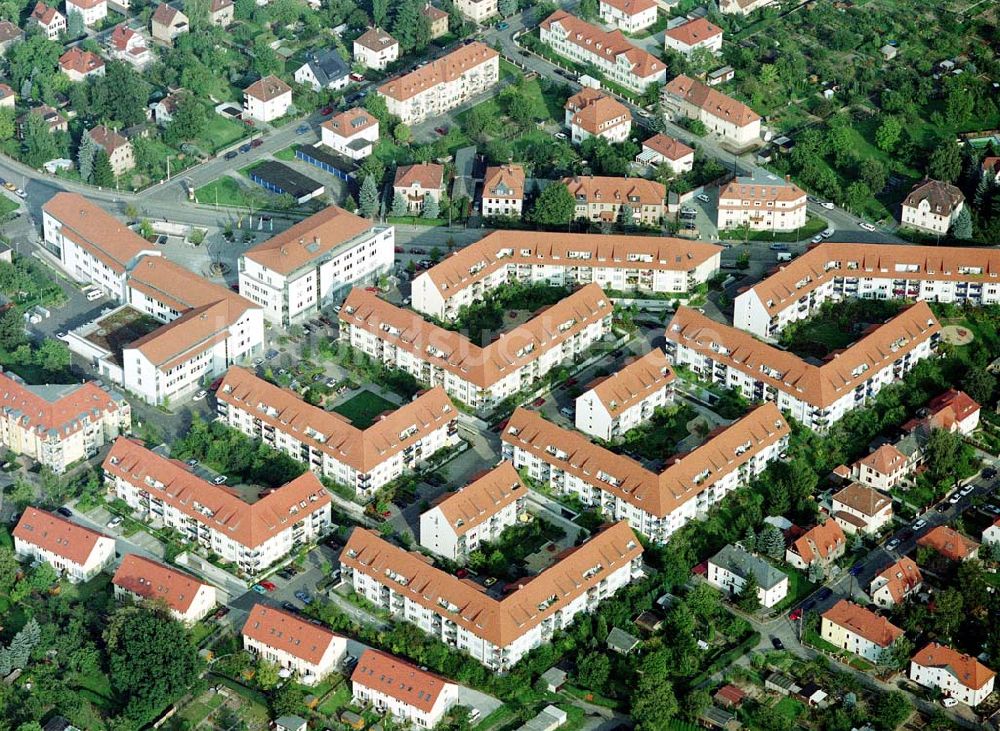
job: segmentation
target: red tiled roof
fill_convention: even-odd
[[[385,695],[396,699],[425,713],[431,712],[445,686],[452,685],[450,681],[428,672],[386,653],[367,648],[360,657],[351,677],[351,681]]]
[[[665,35],[689,47],[706,41],[722,34],[722,29],[703,18],[696,18],[665,31]]]
[[[82,50],[78,47],[73,47],[59,57],[59,65],[65,72],[74,71],[81,74],[87,74],[105,66],[104,60],[98,55],[89,51]]]
[[[949,647],[934,643],[930,643],[913,656],[911,661],[923,667],[934,668],[945,668],[964,686],[973,690],[979,690],[995,676],[995,672],[980,663],[974,658],[968,655],[962,654]]]
[[[904,556],[898,561],[882,570],[876,578],[885,578],[885,587],[896,604],[902,602],[904,598],[922,583],[922,575],[916,563],[908,557]],[[878,587],[875,591],[879,590],[883,587]]]
[[[25,510],[13,532],[13,537],[59,556],[75,564],[85,565],[101,538],[114,540],[107,536],[79,525],[56,515],[29,506]]]
[[[439,191],[443,188],[444,166],[437,164],[424,162],[412,165],[399,166],[396,170],[394,180],[394,187],[410,187],[416,184],[422,189]]]
[[[883,648],[887,648],[898,638],[904,634],[903,630],[890,623],[886,618],[852,602],[842,599],[831,608],[822,614],[822,618],[835,624]]]
[[[323,627],[301,619],[290,613],[258,603],[253,607],[242,629],[242,634],[265,645],[287,653],[314,665],[320,662],[332,643],[339,637]]]
[[[827,520],[826,522],[815,526],[793,542],[791,548],[793,552],[799,555],[807,565],[818,559],[826,559],[835,553],[838,548],[845,545],[845,536],[841,527],[833,520]]]
[[[274,75],[269,75],[253,83],[245,89],[245,94],[264,102],[272,100],[292,91],[291,87],[286,83]]]
[[[660,132],[642,143],[643,147],[648,148],[670,160],[675,161],[687,156],[693,154],[694,150],[680,141],[661,133]]]
[[[498,53],[481,42],[474,42],[461,47],[441,58],[402,76],[391,79],[378,88],[378,93],[400,101],[404,101],[440,84],[457,79],[470,70],[498,57]]]
[[[971,555],[979,548],[979,544],[971,539],[964,536],[949,526],[939,525],[929,531],[917,540],[918,545],[932,548],[947,559],[955,561],[962,561]]]
[[[732,123],[739,127],[744,127],[760,120],[760,116],[746,105],[694,79],[682,74],[676,77],[663,88],[668,94],[683,100],[719,119]]]
[[[569,41],[580,48],[583,52],[616,60],[623,56],[631,65],[631,73],[641,79],[663,72],[667,69],[663,62],[648,52],[635,46],[627,40],[620,30],[608,31],[588,23],[562,10],[558,10],[541,22],[541,27],[547,30],[553,25],[557,24],[564,30]]]
[[[164,601],[168,607],[182,614],[189,610],[202,587],[211,586],[183,572],[135,554],[127,554],[114,575],[113,584],[144,599]]]

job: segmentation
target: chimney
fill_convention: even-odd
[[[791,182],[790,178],[790,174],[786,174],[785,177],[786,184]]]

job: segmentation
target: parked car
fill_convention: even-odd
[[[326,116],[331,115],[333,112],[333,108],[330,106],[324,106],[319,112],[321,115]]]
[[[498,31],[503,31],[509,28],[509,23],[505,22],[507,21],[503,21],[499,23],[498,23],[496,27]]]
[[[260,138],[254,138],[250,143],[251,147],[253,148],[257,148],[263,145],[263,140]]]
[[[235,159],[238,155],[238,151],[232,150],[224,154],[224,159],[229,160]]]
[[[960,500],[962,496],[958,491],[949,497],[948,502],[952,505],[956,505]]]
[[[394,253],[400,254],[405,253],[405,252],[404,248],[400,246],[396,246],[394,249]]]
[[[812,244],[816,244],[820,243],[823,239],[824,237],[820,234],[819,234],[815,236],[810,240]]]
[[[868,222],[862,222],[858,225],[864,230],[867,231],[872,232],[876,231],[876,227]]]
[[[194,400],[200,400],[204,399],[207,394],[207,390],[202,389],[202,390],[197,391],[194,396]]]
[[[295,592],[294,596],[301,601],[304,605],[310,605],[313,600],[310,594],[303,590],[300,590]]]
[[[789,619],[792,621],[797,621],[801,619],[803,614],[802,608],[798,608],[793,610],[793,611],[789,613]]]
[[[259,584],[256,584],[251,587],[251,590],[259,594],[266,594],[267,590]]]
[[[227,476],[223,475],[219,475],[212,480],[215,485],[221,485],[227,482]]]
[[[17,188],[15,192],[15,194],[19,197],[23,199],[26,198],[26,192],[21,188]]]
[[[70,509],[64,506],[61,506],[55,511],[60,515],[67,518],[72,517],[73,513]]]
[[[926,520],[922,519],[919,519],[913,523],[912,527],[914,531],[919,530],[923,528],[927,525]]]
[[[276,584],[268,580],[259,582],[267,591],[272,592],[276,590],[277,588]]]
[[[897,538],[893,538],[887,542],[885,548],[888,550],[895,550],[900,544],[900,540]]]
[[[569,419],[573,419],[574,415],[574,410],[569,407],[561,407],[559,410],[560,414]]]
[[[297,611],[297,607],[292,603],[288,601],[283,601],[281,604],[282,609],[288,611],[293,612]]]
[[[306,124],[300,124],[296,129],[296,134],[301,135],[309,132],[310,127]]]
[[[827,239],[831,237],[834,233],[834,229],[830,228],[828,228],[823,231],[820,235],[823,239]]]
[[[239,152],[241,153],[245,153],[249,152],[252,148],[251,148],[250,144],[244,144],[239,147]]]
[[[703,193],[698,195],[697,194],[697,199],[702,202],[705,203],[709,203],[711,199],[710,199],[708,195],[707,195]]]
[[[532,402],[535,407],[539,407],[545,404],[546,403],[546,399],[542,397],[538,397]]]
[[[986,479],[991,479],[995,478],[997,474],[997,470],[992,467],[988,467],[982,471],[982,476]]]
[[[777,637],[772,637],[771,640],[772,646],[777,650],[785,650],[784,645],[781,639]]]
[[[111,520],[107,522],[106,527],[111,528],[116,528],[122,524],[123,520],[120,516],[114,516]]]
[[[961,496],[967,496],[971,494],[975,489],[975,485],[970,484],[963,487],[960,491]]]
[[[558,132],[554,135],[557,139],[561,140],[565,140],[567,139],[567,135],[562,132]]]
[[[192,458],[186,461],[188,466],[193,467],[197,466],[199,463],[198,459]]]
[[[439,135],[442,136],[446,136],[448,133],[448,128],[444,126],[440,126],[435,128],[435,132]]]

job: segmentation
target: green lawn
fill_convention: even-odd
[[[210,116],[198,142],[207,149],[204,151],[214,153],[219,150],[227,147],[250,134],[250,128],[240,123],[220,115],[216,114]]]
[[[244,207],[249,207],[250,201],[246,194],[247,188],[242,186],[234,179],[228,176],[224,176],[195,190],[195,198],[198,203],[223,206]]]
[[[10,214],[19,208],[19,204],[7,196],[5,195],[0,195],[0,219]]]
[[[189,722],[191,728],[195,728],[207,718],[224,703],[225,698],[222,694],[208,692],[186,705],[180,712],[181,717]]]
[[[774,710],[780,715],[785,718],[790,722],[794,722],[805,710],[805,706],[799,701],[790,697],[784,697],[775,705]]]
[[[826,229],[827,223],[824,219],[813,216],[809,216],[805,225],[794,231],[751,231],[747,232],[741,229],[735,229],[718,231],[720,240],[737,241],[786,241],[791,242],[807,240]]]
[[[292,145],[277,152],[273,155],[275,159],[286,161],[291,161],[295,159],[295,154],[298,147],[297,143]]]
[[[697,415],[694,409],[685,403],[657,411],[649,422],[629,431],[625,434],[622,447],[630,451],[634,451],[648,459],[664,459],[673,454],[678,443],[688,436],[687,423]]]
[[[332,692],[322,700],[317,709],[321,714],[330,718],[336,718],[342,710],[346,709],[350,705],[352,698],[351,688],[347,682],[341,682]]]
[[[360,429],[365,429],[373,423],[378,415],[388,410],[394,410],[397,405],[373,392],[364,390],[334,408],[333,411],[349,419],[354,426]]]
[[[808,581],[804,573],[786,564],[779,567],[779,569],[788,576],[788,593],[786,597],[772,608],[772,612],[776,613],[780,613],[793,606],[816,590],[817,585]]]
[[[387,216],[387,221],[392,224],[411,225],[434,227],[448,225],[448,220],[445,218],[427,219],[420,216]]]

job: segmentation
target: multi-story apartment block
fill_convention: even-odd
[[[145,521],[155,526],[175,529],[194,546],[210,551],[224,560],[235,564],[241,573],[251,576],[259,574],[297,548],[318,538],[331,528],[331,497],[313,473],[307,472],[252,504],[246,503],[231,491],[202,480],[181,462],[164,457],[125,437],[119,437],[102,464],[110,497],[122,500]]]
[[[397,60],[399,55],[399,42],[385,31],[379,28],[374,27],[369,29],[354,41],[353,50],[355,61],[367,68],[383,70],[391,63]]]
[[[499,81],[499,53],[478,41],[459,48],[447,55],[407,74],[390,80],[378,88],[378,93],[385,99],[389,113],[398,116],[405,124],[413,124],[429,117],[436,117],[482,93],[492,88]]]
[[[480,347],[462,335],[427,322],[412,312],[397,307],[360,288],[353,289],[340,312],[340,340],[382,363],[409,373],[419,381],[430,386],[441,385],[450,396],[473,408],[488,409],[508,397],[532,387],[550,371],[579,357],[611,331],[613,304],[596,284],[589,284],[486,346]]]
[[[995,677],[995,673],[974,658],[937,643],[930,643],[914,655],[910,662],[909,679],[920,685],[940,692],[946,697],[952,698],[972,707],[976,707],[993,692]]]
[[[313,472],[355,489],[361,497],[367,498],[384,485],[420,465],[441,448],[457,445],[457,410],[441,388],[432,389],[364,429],[359,429],[337,415],[307,403],[288,391],[259,378],[250,371],[242,368],[230,368],[217,391],[217,413],[225,423],[304,463]]]
[[[857,483],[852,483],[833,495],[831,513],[833,518],[846,533],[874,534],[890,523],[893,515],[892,500],[873,488]]]
[[[98,125],[90,129],[87,133],[98,147],[99,147],[107,154],[112,171],[116,177],[123,175],[135,167],[134,151],[132,143],[126,138],[115,131],[104,125]]]
[[[738,595],[743,589],[752,574],[758,585],[757,594],[760,605],[768,609],[781,601],[788,594],[788,577],[759,556],[749,553],[737,545],[727,545],[708,561],[706,578],[708,583],[732,596]]]
[[[443,196],[445,187],[444,180],[445,170],[443,165],[425,162],[416,164],[396,167],[393,185],[394,196],[401,195],[406,203],[406,210],[411,213],[418,214],[424,210],[426,198],[430,197],[440,204]]]
[[[946,182],[934,180],[926,180],[915,185],[902,203],[901,212],[901,225],[930,234],[943,235],[947,234],[955,220],[964,207],[964,195],[958,187]]]
[[[566,126],[570,129],[572,143],[579,144],[591,137],[599,137],[614,145],[628,140],[632,123],[631,113],[627,107],[601,91],[590,88],[584,88],[578,93],[570,97],[564,106]]]
[[[107,17],[108,13],[108,7],[107,0],[66,0],[65,5],[67,18],[73,13],[79,13],[85,26],[90,27],[94,26]]]
[[[485,542],[495,541],[506,528],[515,524],[526,512],[527,490],[511,463],[505,461],[486,474],[453,493],[447,493],[429,509],[421,514],[419,542],[424,547],[451,560],[462,561]]]
[[[339,666],[347,651],[347,640],[318,625],[285,611],[258,603],[253,607],[242,629],[243,646],[246,651],[296,674],[298,682],[307,685],[316,685]]]
[[[487,167],[484,178],[482,193],[482,203],[481,210],[484,217],[500,216],[521,217],[523,212],[525,181],[525,175],[524,168],[517,164],[509,163],[504,165]]]
[[[953,528],[946,525],[940,525],[933,528],[918,538],[917,542],[918,546],[931,548],[943,557],[951,561],[960,562],[977,559],[980,546],[976,541],[963,535]]]
[[[784,181],[772,175],[767,174],[745,177],[737,177],[722,187],[719,193],[717,224],[719,229],[728,230],[747,226],[750,230],[765,231],[793,231],[805,225],[807,209],[807,194],[786,177]]]
[[[498,14],[498,0],[456,0],[455,6],[462,16],[475,23],[480,24]]]
[[[596,534],[587,542],[562,554],[560,560],[500,600],[443,570],[431,566],[420,554],[410,553],[382,539],[376,532],[355,527],[340,556],[342,576],[358,594],[398,618],[412,623],[426,633],[467,654],[497,673],[511,669],[529,651],[551,640],[556,631],[567,628],[578,613],[595,611],[601,602],[642,576],[642,546],[628,525],[622,521]]]
[[[266,321],[286,326],[315,316],[324,308],[343,298],[349,289],[357,285],[374,283],[379,276],[391,269],[394,259],[394,227],[380,226],[335,206],[330,206],[249,250],[239,258],[239,286],[241,295],[262,307]]]
[[[791,542],[785,553],[785,561],[796,568],[806,569],[816,564],[826,569],[845,554],[847,545],[845,533],[836,520],[828,520],[813,527]]]
[[[13,531],[14,549],[17,556],[50,564],[55,571],[74,583],[90,580],[115,560],[115,539],[84,527],[58,516],[29,506],[25,509]]]
[[[726,14],[733,14],[745,16],[757,10],[775,3],[775,0],[721,0],[719,7],[721,13]]]
[[[722,29],[704,18],[692,18],[665,31],[665,49],[675,51],[687,57],[699,49],[704,49],[714,54],[720,53],[722,49],[723,37]]]
[[[661,133],[658,133],[642,143],[642,150],[637,156],[636,161],[641,164],[650,165],[666,165],[674,175],[679,175],[693,170],[694,150],[690,147],[673,138]]]
[[[122,600],[162,602],[174,618],[186,624],[192,624],[206,617],[214,608],[218,601],[215,586],[204,583],[185,573],[135,554],[127,554],[116,571],[112,581],[116,600]]]
[[[336,152],[353,160],[360,160],[372,154],[374,146],[379,140],[379,121],[363,108],[355,107],[339,114],[320,124],[321,143]]]
[[[719,323],[688,307],[679,307],[666,332],[666,352],[673,366],[684,365],[700,378],[738,391],[751,401],[772,401],[808,428],[823,431],[854,409],[870,401],[886,386],[900,379],[920,361],[934,354],[940,337],[940,326],[927,304],[922,302],[912,305],[882,326],[874,328],[854,344],[819,365],[755,339],[744,331]]]
[[[17,375],[0,372],[0,444],[13,453],[30,457],[59,475],[64,472],[70,465],[96,455],[103,446],[131,429],[131,411],[129,403],[118,393],[104,389],[96,382],[61,385],[27,385]]]
[[[883,654],[889,650],[894,642],[904,634],[903,630],[890,623],[886,618],[852,602],[842,599],[821,615],[820,634],[822,638],[836,647],[860,656],[873,663],[878,663]]]
[[[661,99],[666,109],[680,117],[701,121],[710,132],[720,136],[734,147],[742,149],[758,143],[761,138],[761,117],[744,104],[694,79],[682,74],[670,81],[663,89]]]
[[[657,4],[655,0],[600,0],[599,5],[600,18],[607,24],[612,25],[625,32],[636,33],[655,24],[657,20]]]
[[[292,104],[293,95],[291,87],[286,83],[274,75],[270,75],[255,82],[244,90],[244,100],[245,114],[250,118],[259,122],[269,122],[282,117],[287,113]]]
[[[351,677],[353,702],[361,706],[372,706],[378,713],[385,714],[411,727],[433,729],[444,719],[445,715],[459,701],[459,690],[456,684],[383,652],[367,648],[361,655]]]
[[[776,273],[736,297],[734,309],[734,325],[763,338],[774,338],[791,322],[808,318],[826,301],[838,301],[849,298],[925,300],[935,302],[967,303],[976,306],[1000,303],[1000,251],[976,248],[844,243],[823,243],[813,248],[779,269]]]
[[[663,184],[641,178],[623,178],[600,176],[565,177],[561,182],[566,185],[576,204],[574,217],[596,222],[633,222],[651,226],[660,225],[666,212],[666,189]]]
[[[637,236],[498,231],[457,251],[412,281],[413,309],[444,320],[453,320],[461,308],[481,299],[484,294],[510,281],[570,286],[595,283],[605,289],[623,292],[644,292],[675,295],[681,299],[699,285],[711,279],[720,269],[720,248],[714,245],[674,238]]]
[[[922,587],[922,575],[916,563],[908,557],[904,556],[900,560],[884,569],[871,580],[869,588],[869,593],[874,604],[884,608],[891,608],[901,603]]]
[[[612,374],[588,385],[587,390],[575,400],[575,425],[578,430],[610,442],[649,420],[657,408],[663,407],[672,402],[675,376],[662,350],[656,348]]]
[[[588,23],[562,10],[558,10],[540,23],[540,39],[557,53],[581,65],[592,64],[611,81],[642,93],[652,84],[666,82],[666,67],[664,63],[648,52],[631,44],[619,30],[609,32]]]
[[[518,408],[511,417],[501,436],[504,457],[535,480],[547,484],[557,493],[577,496],[585,506],[593,506],[612,519],[625,521],[653,542],[664,543],[677,530],[690,521],[705,516],[710,508],[739,487],[747,484],[781,454],[787,443],[790,428],[772,403],[755,409],[738,421],[709,435],[708,441],[687,454],[675,456],[660,474],[648,470],[639,463],[595,444],[577,432],[562,428],[544,419],[536,412]]]
[[[147,335],[128,344],[122,349],[124,387],[150,403],[159,404],[187,396],[234,364],[247,361],[262,352],[264,343],[264,319],[261,308],[222,285],[216,284],[181,266],[161,257],[144,257],[130,270],[126,283],[126,300],[132,308],[149,315],[166,324]]]

